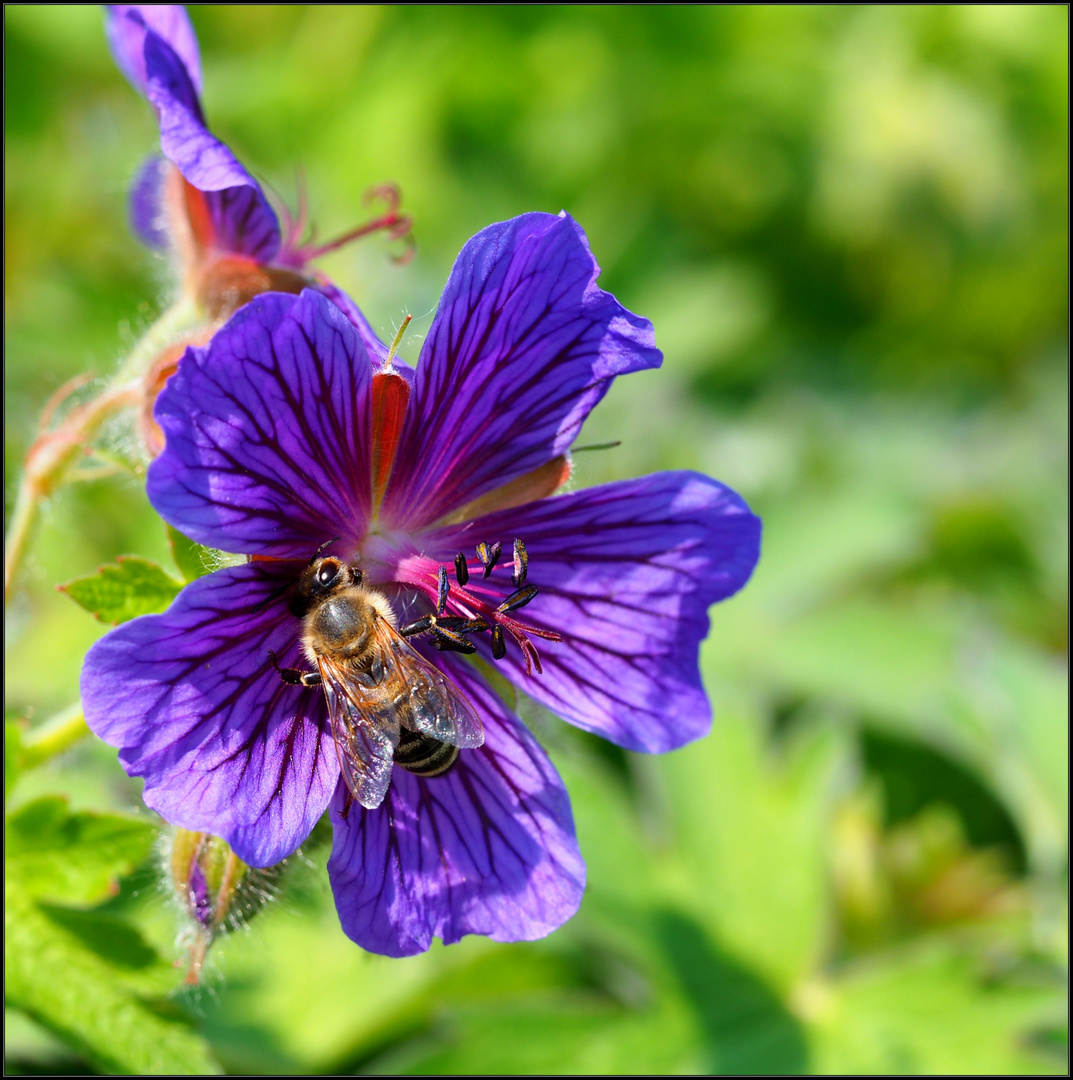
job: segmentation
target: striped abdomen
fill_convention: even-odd
[[[438,741],[432,737],[403,728],[400,732],[400,740],[394,752],[394,763],[421,777],[435,777],[447,773],[457,760],[459,752],[457,747]]]

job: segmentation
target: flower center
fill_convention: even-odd
[[[522,652],[527,676],[542,672],[540,657],[532,638],[561,642],[561,634],[520,621],[513,613],[530,603],[540,592],[535,584],[527,584],[528,556],[525,544],[519,539],[514,539],[511,559],[503,563],[501,542],[477,544],[473,560],[461,551],[456,555],[452,571],[423,554],[404,556],[396,563],[394,581],[424,594],[433,606],[434,613],[425,615],[402,627],[401,632],[407,635],[429,634],[432,645],[440,650],[472,653],[476,649],[469,637],[474,634],[490,633],[493,658],[500,660],[506,656],[508,636],[516,642]]]

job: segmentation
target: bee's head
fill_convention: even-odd
[[[361,584],[363,575],[361,570],[333,556],[315,557],[301,575],[292,591],[290,604],[291,612],[300,617],[305,615],[315,603],[345,588]]]

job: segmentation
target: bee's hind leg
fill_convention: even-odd
[[[285,668],[281,667],[274,652],[269,651],[268,655],[272,664],[284,682],[290,685],[300,685],[306,687],[320,686],[322,680],[319,672],[304,672],[294,668]]]

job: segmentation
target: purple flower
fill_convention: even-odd
[[[321,275],[315,275],[307,266],[311,258],[381,228],[397,239],[409,234],[410,220],[398,212],[399,193],[388,184],[370,193],[388,202],[385,213],[335,241],[321,245],[303,244],[304,210],[282,230],[278,218],[257,181],[206,124],[200,99],[202,82],[197,39],[183,5],[107,5],[106,31],[115,60],[128,79],[153,105],[159,121],[163,158],[151,158],[143,167],[131,188],[131,219],[138,236],[152,248],[176,247],[187,283],[214,317],[226,317],[257,293],[272,290],[296,293],[308,285],[317,288],[345,310],[372,348],[376,340],[356,307]]]
[[[634,750],[664,752],[705,734],[711,720],[696,661],[710,605],[742,588],[758,558],[760,523],[737,494],[699,473],[666,473],[553,496],[569,473],[568,448],[615,376],[659,365],[651,327],[594,284],[599,271],[582,231],[569,216],[531,213],[485,229],[466,244],[453,269],[411,385],[385,366],[375,374],[353,325],[318,294],[264,294],[237,313],[206,348],[188,350],[156,406],[167,448],[149,469],[149,497],[164,518],[202,544],[247,554],[251,561],[188,584],[166,614],[136,619],[101,638],[87,656],[82,682],[86,718],[131,774],[145,777],[145,801],[176,825],[221,836],[251,865],[268,865],[295,850],[327,807],[335,829],[328,868],[343,929],[367,950],[403,956],[474,932],[509,941],[541,937],[573,915],[585,884],[566,792],[547,756],[469,657],[430,648],[454,634],[518,687],[572,723]],[[365,583],[388,597],[400,624],[442,611],[443,628],[409,640],[468,700],[483,722],[484,745],[463,750],[447,775],[423,778],[396,764],[382,806],[349,804],[322,691],[284,683],[270,661],[306,671],[301,620],[284,593],[321,549],[362,571]]]

